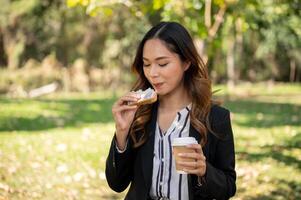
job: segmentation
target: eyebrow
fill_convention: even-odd
[[[160,60],[170,58],[166,56],[163,56],[155,58],[155,60]],[[143,56],[143,60],[145,60],[149,61],[149,59],[148,59],[144,57]]]

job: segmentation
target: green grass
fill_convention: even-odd
[[[58,94],[33,100],[27,99],[18,99],[0,98],[0,199],[111,199],[122,199],[124,193],[118,194],[111,191],[107,185],[104,174],[104,165],[111,139],[114,133],[114,123],[112,119],[111,106],[116,99],[116,94],[109,92],[104,92],[86,95],[78,94]],[[262,84],[252,85],[244,84],[233,90],[228,90],[224,85],[218,85],[214,89],[222,89],[216,93],[216,98],[224,102],[224,106],[231,110],[233,130],[235,135],[237,182],[237,195],[232,199],[258,199],[262,200],[275,199],[301,199],[301,85],[268,85]]]

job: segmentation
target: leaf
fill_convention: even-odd
[[[77,6],[77,5],[88,6],[90,2],[90,0],[66,0],[66,2],[67,6],[71,8]]]

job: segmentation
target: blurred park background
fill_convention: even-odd
[[[0,0],[0,200],[15,199],[122,199],[125,193],[118,194],[110,190],[106,182],[104,172],[105,161],[114,131],[114,124],[111,112],[111,106],[118,97],[128,91],[135,78],[131,73],[130,69],[137,46],[145,32],[153,25],[163,20],[180,22],[191,32],[200,54],[206,62],[216,91],[215,98],[222,101],[224,106],[231,111],[236,150],[237,192],[234,200],[277,199],[290,200],[301,199],[301,25],[301,2],[297,0],[103,0]]]

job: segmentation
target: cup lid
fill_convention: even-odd
[[[181,138],[177,138],[173,139],[172,146],[182,146],[192,144],[197,144],[197,140],[193,137],[179,137]]]

